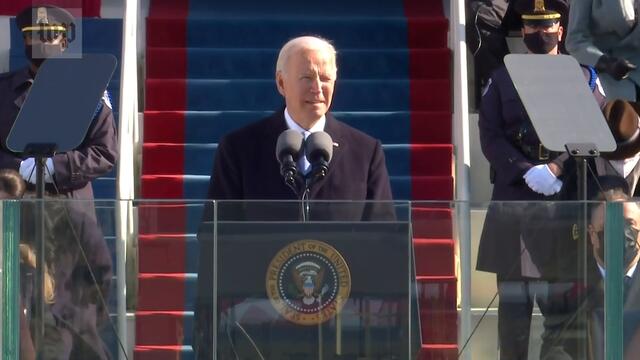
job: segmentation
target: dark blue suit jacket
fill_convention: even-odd
[[[274,153],[278,136],[287,129],[283,109],[262,120],[242,128],[227,135],[221,140],[215,157],[208,195],[209,200],[296,200],[297,196],[285,183],[280,173],[280,165]],[[328,112],[324,131],[332,137],[334,143],[333,154],[327,176],[315,185],[310,192],[310,200],[347,200],[362,201],[367,200],[388,201],[392,200],[391,190],[383,152],[379,141],[337,120]],[[212,301],[213,243],[211,237],[213,230],[206,222],[212,220],[214,215],[211,206],[206,206],[203,225],[199,232],[200,256],[195,320],[194,345],[197,359],[212,359],[211,349],[214,333],[211,328],[213,316]],[[287,206],[278,206],[271,203],[244,205],[218,202],[217,218],[224,220],[261,220],[294,221],[300,220],[300,205],[294,202]],[[360,203],[349,205],[341,204],[312,204],[310,214],[311,220],[333,220],[350,221],[373,220],[394,220],[395,216],[391,203],[373,206]]]

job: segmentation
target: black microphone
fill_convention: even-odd
[[[281,173],[287,185],[295,187],[296,183],[297,167],[297,162],[299,158],[304,139],[303,135],[295,130],[290,129],[281,133],[277,140],[276,149],[276,157],[281,166]]]
[[[317,181],[325,177],[328,171],[330,162],[333,154],[333,141],[330,135],[322,131],[312,133],[308,136],[305,142],[305,151],[307,159],[310,162],[313,180]]]

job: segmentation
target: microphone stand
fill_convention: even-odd
[[[53,156],[57,147],[55,144],[28,144],[24,151],[25,155],[34,157],[36,174],[35,233],[34,246],[36,258],[36,269],[34,279],[34,301],[35,307],[33,312],[34,344],[36,352],[36,359],[40,359],[44,356],[43,352],[44,336],[44,324],[45,302],[44,288],[45,266],[45,241],[44,237],[45,223],[45,208],[44,204],[45,186],[45,175],[46,159]]]
[[[295,173],[289,173],[285,177],[285,182],[288,187],[292,190],[300,202],[299,201],[300,211],[300,218],[303,222],[307,222],[309,217],[309,206],[308,202],[309,198],[310,188],[311,185],[309,180],[305,176],[300,174],[296,168]]]
[[[576,164],[577,180],[576,178],[577,198],[579,205],[577,223],[578,229],[580,229],[580,239],[583,240],[578,242],[578,251],[577,255],[579,258],[576,271],[581,279],[587,279],[587,272],[586,268],[587,260],[587,250],[586,245],[587,241],[588,207],[587,188],[588,178],[587,173],[588,159],[597,157],[601,154],[595,144],[589,143],[569,143],[564,146],[570,156],[575,160]],[[588,351],[584,346],[579,346],[577,350],[578,354],[578,358],[585,358]]]
[[[311,171],[304,178],[304,190],[300,196],[301,204],[301,211],[302,221],[306,222],[310,220],[310,193],[311,187],[326,176],[328,169],[328,161],[321,159],[318,161],[311,161]]]
[[[304,178],[304,182],[305,186],[304,185],[304,190],[299,197],[300,201],[300,209],[302,222],[308,222],[310,219],[310,207],[309,200],[310,190],[312,183],[311,179]]]

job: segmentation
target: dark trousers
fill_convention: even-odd
[[[534,300],[544,316],[544,330],[542,336],[542,346],[540,352],[540,359],[551,360],[568,359],[581,359],[580,355],[586,343],[586,331],[580,331],[579,324],[583,323],[576,314],[580,300],[572,282],[549,282],[526,279],[518,280],[502,280],[499,275],[497,283],[499,296],[498,313],[498,328],[500,351],[500,359],[509,360],[528,360],[531,319]]]

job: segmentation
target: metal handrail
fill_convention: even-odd
[[[134,159],[133,155],[139,131],[138,126],[138,59],[137,55],[138,37],[138,22],[140,11],[139,0],[126,0],[123,24],[120,102],[119,121],[119,151],[121,155],[118,162],[116,188],[116,196],[119,201],[116,207],[117,262],[116,267],[118,310],[118,332],[125,349],[129,351],[127,332],[127,269],[129,249],[135,246],[135,219],[133,205],[131,200],[135,198],[135,184]],[[126,354],[120,349],[119,358],[127,358]],[[131,354],[127,357],[132,358]]]
[[[465,31],[465,0],[450,0],[450,16],[449,23],[450,45],[453,55],[453,72],[452,76],[453,92],[453,141],[455,152],[455,180],[456,186],[455,199],[462,202],[461,206],[456,208],[458,248],[461,264],[471,264],[471,214],[469,204],[470,198],[470,168],[471,164],[469,130],[469,118],[467,64],[467,51]],[[471,270],[469,266],[460,266],[460,315],[459,339],[464,341],[470,335],[471,329]],[[465,359],[471,359],[470,352],[466,352],[461,357]]]

